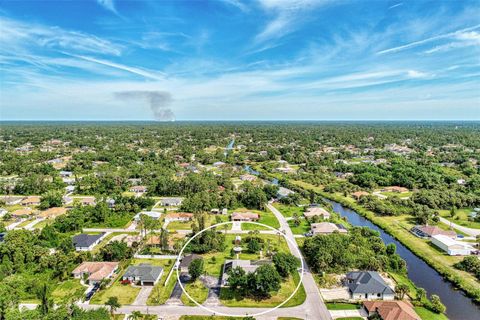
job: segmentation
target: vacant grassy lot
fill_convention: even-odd
[[[85,292],[87,288],[81,285],[79,280],[75,279],[71,279],[61,283],[56,287],[52,293],[52,297],[55,303],[59,304],[62,303],[67,303],[78,299],[83,297],[83,293]]]
[[[306,233],[310,231],[310,223],[303,217],[299,219],[300,223],[298,226],[295,226],[295,222],[293,220],[289,220],[288,223],[293,234],[299,234],[301,235]]]
[[[423,307],[414,307],[415,310],[422,320],[448,320],[448,318],[443,314],[438,314],[431,311]]]
[[[192,283],[188,283],[185,287],[185,289],[188,293],[197,303],[202,304],[207,298],[208,294],[208,290],[200,280],[196,280],[196,281]],[[181,297],[181,301],[185,304],[183,305],[192,306],[196,306],[196,304],[192,301],[183,293]]]
[[[292,217],[295,213],[299,216],[303,216],[304,208],[302,207],[285,205],[280,203],[274,203],[273,206],[279,210],[285,218]]]
[[[293,277],[291,276],[282,283],[279,291],[272,294],[271,298],[259,301],[249,298],[242,298],[237,293],[232,291],[228,288],[222,288],[220,294],[220,300],[225,306],[232,307],[273,307],[278,305],[287,299],[291,295],[299,281],[299,275],[295,274]],[[299,305],[305,301],[306,295],[305,291],[302,285],[294,297],[281,307],[291,307]]]
[[[350,303],[326,303],[326,306],[328,310],[353,310],[360,309],[362,305]]]

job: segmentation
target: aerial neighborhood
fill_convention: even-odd
[[[172,127],[99,127],[94,130],[77,127],[78,135],[66,130],[60,137],[54,127],[46,128],[6,126],[1,133],[0,198],[0,293],[13,292],[19,310],[26,312],[33,306],[75,306],[84,312],[105,308],[113,319],[130,319],[139,312],[149,319],[179,319],[185,315],[212,316],[217,308],[261,319],[257,311],[284,304],[270,313],[270,319],[379,319],[387,320],[457,319],[448,294],[460,294],[462,299],[479,301],[479,265],[480,203],[479,146],[474,131],[464,130],[464,136],[471,137],[455,147],[446,146],[441,139],[402,126],[394,127],[396,134],[387,140],[379,127],[375,134],[360,126],[350,128],[349,144],[339,144],[325,136],[320,140],[312,139],[320,132],[343,133],[339,128],[305,127],[312,135],[303,136],[291,127],[222,127],[213,125],[207,128],[198,126]],[[461,291],[437,292],[430,283],[443,280],[442,275]],[[447,167],[442,164],[454,151],[458,160]],[[418,268],[433,278],[419,279],[413,275]],[[18,138],[24,135],[37,137],[29,141]],[[0,319],[8,319],[4,310],[0,308]],[[109,141],[105,147],[99,147],[97,141]]]

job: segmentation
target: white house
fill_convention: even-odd
[[[141,215],[145,215],[149,216],[154,219],[159,219],[162,213],[161,212],[153,211],[142,211],[134,216],[134,220],[136,221],[140,221],[140,217]]]
[[[432,243],[450,255],[469,255],[476,250],[469,244],[454,240],[444,235],[435,235],[431,237]]]

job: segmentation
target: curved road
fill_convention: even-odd
[[[270,203],[267,206],[277,218],[280,224],[280,229],[285,232],[285,236],[289,238],[293,242],[287,241],[290,251],[298,258],[303,260],[305,268],[303,280],[303,284],[306,294],[306,300],[302,305],[294,307],[280,308],[260,316],[256,316],[256,319],[265,320],[277,319],[277,317],[296,317],[311,320],[328,320],[332,319],[330,313],[327,309],[313,277],[296,243],[295,238],[284,216],[274,207]],[[166,316],[197,315],[211,315],[212,313],[198,307],[194,307],[174,305],[147,306],[143,305],[124,305],[115,312],[123,314],[130,314],[134,311],[139,311],[146,314],[154,314]],[[212,307],[208,307],[217,312],[234,315],[249,315],[264,312],[267,308],[246,308],[218,306]],[[104,307],[103,305],[92,305],[79,303],[79,306],[86,309],[90,309]]]
[[[440,221],[445,224],[450,226],[470,236],[475,237],[478,235],[480,235],[480,231],[479,229],[475,229],[462,226],[448,220],[442,217],[440,217]]]

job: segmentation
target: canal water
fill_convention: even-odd
[[[344,207],[340,204],[326,199],[327,202],[331,203],[335,212],[348,219],[349,223],[355,226],[365,226],[370,228],[379,232],[382,239],[386,244],[393,243],[396,245],[398,254],[406,261],[408,268],[408,276],[414,282],[417,287],[421,287],[425,289],[428,295],[435,294],[439,296],[447,308],[446,312],[449,319],[454,320],[480,320],[480,306],[475,304],[470,298],[466,297],[462,291],[456,290],[450,282],[444,280],[442,276],[398,241],[371,222],[358,214],[354,211]]]

